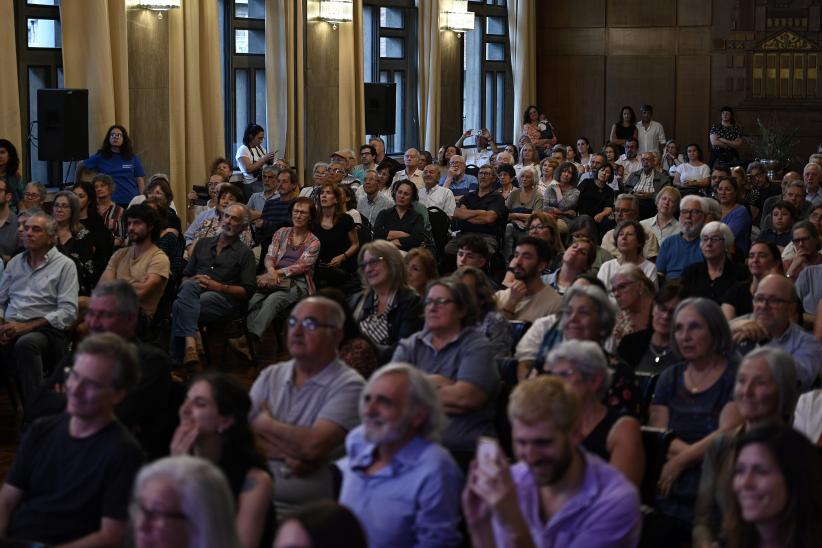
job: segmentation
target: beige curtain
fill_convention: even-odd
[[[278,156],[283,158],[296,168],[302,185],[304,174],[304,117],[300,114],[304,107],[304,57],[303,53],[304,33],[304,16],[303,3],[292,0],[269,0],[266,4],[266,54],[265,58],[267,123],[266,133],[268,137],[269,151],[279,150]]]
[[[6,54],[4,65],[5,73],[15,77],[0,79],[0,135],[12,142],[17,150],[21,160],[21,169],[24,164],[25,147],[21,137],[21,123],[20,100],[18,85],[16,55]],[[15,21],[13,0],[0,0],[0,49],[7,52],[16,52]]]
[[[536,11],[535,0],[508,0],[508,20],[512,70],[514,82],[514,106],[513,115],[514,141],[518,139],[521,131],[522,119],[525,107],[536,102]]]
[[[89,143],[91,150],[95,150],[104,137],[107,129],[115,122],[129,128],[128,56],[125,0],[61,0],[60,7],[64,84],[66,88],[84,88],[89,90]]]
[[[353,0],[353,23],[343,23],[338,25],[336,30],[339,34],[339,147],[344,148],[351,148],[355,150],[364,142],[365,134],[364,93],[364,74],[362,0]]]
[[[420,128],[420,145],[422,150],[436,151],[439,145],[440,121],[440,72],[441,66],[439,17],[440,5],[439,0],[420,1],[418,30],[419,34],[419,78],[418,101]]]
[[[224,154],[224,113],[220,64],[217,3],[212,1],[184,0],[181,9],[169,10],[169,39],[170,177],[175,196],[183,197],[196,184],[205,184],[209,164],[216,158]]]

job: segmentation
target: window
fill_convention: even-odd
[[[233,164],[237,149],[242,145],[242,136],[248,124],[254,122],[265,128],[267,127],[266,102],[265,53],[265,0],[218,0],[218,10],[221,33],[220,40],[225,111],[226,145],[226,155]],[[267,138],[262,147],[268,149]]]
[[[512,142],[514,137],[514,130],[511,118],[508,114],[513,110],[513,82],[511,66],[506,0],[469,0],[469,9],[475,13],[475,30],[464,33],[463,44],[463,117],[464,129],[487,128],[498,142]]]
[[[37,93],[40,88],[63,88],[62,45],[59,6],[60,0],[28,0],[15,3],[16,11],[16,30],[21,112],[23,143],[14,143],[18,149],[18,153],[25,157],[25,165],[20,168],[27,180],[42,182],[52,187],[60,186],[69,176],[69,163],[40,161],[38,153],[38,124]],[[97,136],[89,136],[93,140]]]
[[[417,11],[414,0],[364,0],[363,17],[364,78],[367,83],[396,83],[395,134],[382,136],[386,143],[386,153],[400,153],[409,148],[418,144],[419,136],[417,74],[418,61],[417,42]]]

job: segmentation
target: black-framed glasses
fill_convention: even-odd
[[[701,236],[701,241],[705,243],[711,242],[712,243],[717,243],[725,240],[723,236],[703,236],[702,238]]]
[[[793,238],[792,241],[795,245],[799,245],[803,244],[812,240],[812,238],[810,237],[796,237],[798,238]]]
[[[444,305],[456,302],[455,300],[442,297],[438,298],[428,298],[423,301],[424,306],[428,307],[429,306],[444,306]]]
[[[368,260],[363,261],[359,266],[360,270],[365,270],[370,267],[375,265],[385,260],[383,256],[378,256],[380,257],[375,257]]]
[[[754,295],[753,299],[753,303],[759,305],[764,305],[770,307],[779,304],[789,304],[794,302],[788,299],[782,299],[770,296],[760,295]]]
[[[294,329],[298,324],[308,331],[315,331],[321,328],[330,328],[335,329],[338,327],[331,324],[323,323],[316,319],[310,316],[306,317],[301,320],[293,316],[289,316],[287,320],[287,324],[290,329]]]

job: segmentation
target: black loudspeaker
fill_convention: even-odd
[[[89,157],[88,134],[88,89],[40,89],[37,94],[38,122],[38,158],[42,161],[62,161],[83,160]]]
[[[390,135],[395,133],[396,91],[396,83],[364,83],[365,112],[365,132],[372,135]]]

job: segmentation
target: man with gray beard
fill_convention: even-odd
[[[705,215],[707,208],[703,198],[695,195],[690,195],[681,199],[679,207],[680,213],[680,234],[672,235],[664,240],[656,260],[657,271],[661,278],[668,280],[681,277],[682,272],[686,266],[703,260],[700,244],[700,233],[705,223]]]
[[[183,281],[172,309],[172,321],[169,354],[175,363],[189,364],[198,360],[194,338],[198,329],[198,322],[210,322],[229,318],[242,312],[256,287],[256,261],[250,248],[240,241],[240,236],[250,222],[249,209],[243,204],[232,204],[225,209],[219,236],[198,239],[192,250],[190,259],[183,272]]]
[[[435,442],[445,422],[444,412],[432,384],[421,371],[407,364],[393,363],[381,368],[370,379],[361,396],[360,413],[362,424],[348,435],[346,441],[347,457],[338,462],[344,478],[339,501],[354,512],[366,531],[371,546],[413,547],[418,546],[460,546],[461,538],[458,528],[460,517],[460,494],[463,484],[462,474],[448,452]]]

